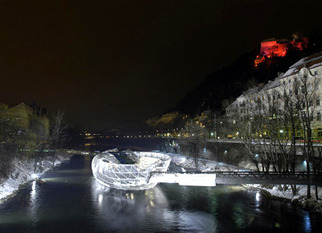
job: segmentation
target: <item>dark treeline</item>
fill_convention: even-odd
[[[66,125],[63,121],[64,114],[61,112],[48,116],[46,109],[34,103],[30,106],[23,103],[10,107],[5,104],[0,104],[0,179],[4,178],[8,178],[13,167],[12,161],[16,158],[21,159],[32,159],[37,162],[42,160],[43,157],[49,155],[54,159],[55,159],[57,149],[62,147],[64,142],[67,138],[65,133]]]

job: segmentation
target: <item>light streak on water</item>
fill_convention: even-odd
[[[306,212],[306,214],[304,216],[305,232],[310,233],[312,231],[311,222],[310,216],[308,212]]]

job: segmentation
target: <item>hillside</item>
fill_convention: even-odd
[[[223,113],[224,108],[244,91],[260,83],[265,83],[269,80],[273,79],[277,76],[278,72],[286,72],[289,67],[301,58],[322,50],[322,38],[315,38],[311,40],[308,48],[304,51],[290,51],[287,56],[272,58],[268,62],[260,64],[256,67],[254,65],[254,60],[258,52],[258,50],[250,52],[241,56],[232,64],[207,76],[194,90],[190,92],[172,108],[167,111],[172,112],[177,111],[184,114],[196,115],[207,109],[212,109],[219,113]]]

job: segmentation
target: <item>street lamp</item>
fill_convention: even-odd
[[[216,113],[214,113],[214,124],[215,134],[214,132],[215,137],[214,137],[216,140],[217,136],[216,129],[217,131],[216,127],[217,129],[216,124]]]

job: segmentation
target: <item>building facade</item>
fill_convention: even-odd
[[[262,84],[246,91],[241,95],[230,105],[226,109],[226,116],[231,125],[235,125],[239,122],[249,122],[254,118],[260,116],[265,116],[271,119],[287,115],[291,117],[296,116],[300,119],[309,118],[312,131],[312,138],[318,140],[322,140],[322,118],[321,120],[322,108],[321,102],[322,94],[322,52],[321,52],[300,60],[290,67],[286,73],[281,73],[273,81],[269,81],[266,85]],[[302,137],[300,130],[296,133],[296,137]],[[281,133],[288,130],[288,126],[285,126]],[[236,126],[235,131],[233,134],[238,134],[238,127]]]

